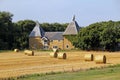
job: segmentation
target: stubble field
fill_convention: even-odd
[[[88,51],[90,52],[84,51],[66,51],[67,57],[67,59],[66,60],[54,58],[51,58],[49,55],[50,52],[46,52],[45,50],[45,52],[35,51],[35,56],[28,56],[26,55],[22,52],[14,53],[16,52],[1,52],[0,55],[0,78],[4,78],[15,77],[28,74],[43,73],[50,72],[67,71],[82,70],[98,67],[103,67],[116,64],[120,64],[120,52],[98,52]],[[94,54],[94,56],[97,55],[106,55],[107,59],[107,63],[105,64],[97,64],[93,61],[88,61],[87,63],[84,59],[84,55],[89,53]]]

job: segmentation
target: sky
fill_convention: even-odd
[[[13,22],[16,22],[20,20],[24,20],[28,19],[36,21],[40,21],[38,22],[42,23],[46,22],[51,23],[56,23],[54,22],[63,23],[68,23],[72,21],[73,15],[77,16],[76,17],[76,20],[80,26],[87,26],[93,23],[104,21],[108,21],[111,20],[116,21],[120,21],[120,0],[0,0],[0,11],[6,11],[12,13],[14,15],[12,19],[13,19]]]

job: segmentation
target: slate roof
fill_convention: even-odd
[[[45,32],[45,37],[46,37],[50,40],[63,40],[63,32]]]
[[[69,24],[63,34],[64,35],[74,35],[78,34],[78,32],[80,28],[78,24],[75,20],[75,16],[74,15],[72,22],[70,23]]]
[[[36,22],[36,25],[30,34],[29,37],[43,37],[45,34],[44,30],[41,28],[38,22]]]

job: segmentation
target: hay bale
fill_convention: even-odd
[[[30,51],[26,54],[29,56],[34,56],[34,51]]]
[[[50,57],[57,58],[58,55],[57,52],[52,52],[51,54],[50,52]]]
[[[24,50],[25,55],[27,55],[27,52],[30,50]]]
[[[32,56],[34,56],[34,51],[30,50],[26,50],[24,51],[25,55]]]
[[[106,56],[104,55],[98,55],[96,56],[95,57],[95,62],[98,63],[104,63],[105,65],[106,61]]]
[[[53,52],[58,52],[58,49],[57,48],[53,48]]]
[[[84,58],[86,62],[87,61],[93,61],[93,57],[94,59],[93,54],[85,54]]]
[[[19,49],[14,49],[14,52],[19,52]]]
[[[67,57],[66,53],[58,53],[58,58],[61,59],[66,59]]]

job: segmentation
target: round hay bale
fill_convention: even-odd
[[[53,52],[58,52],[58,49],[57,48],[53,48]]]
[[[24,50],[25,55],[27,55],[27,52],[30,50]]]
[[[14,49],[14,52],[19,52],[19,49]]]
[[[50,52],[50,57],[57,58],[58,55],[57,52],[52,52],[51,54]]]
[[[27,55],[30,56],[34,56],[34,51],[29,50],[25,50],[24,52],[26,56]]]
[[[86,62],[87,61],[93,61],[93,57],[94,59],[93,54],[85,54],[84,58]]]
[[[98,63],[104,63],[105,65],[106,61],[106,56],[104,55],[98,55],[96,56],[95,57],[95,62]]]
[[[58,53],[58,58],[61,59],[66,59],[67,57],[66,53]]]

